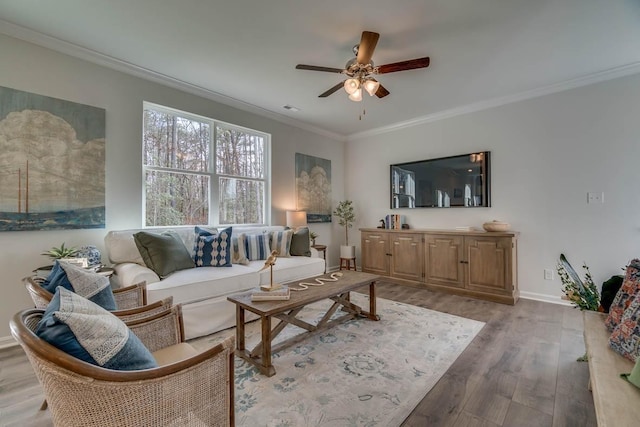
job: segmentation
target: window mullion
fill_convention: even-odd
[[[211,178],[210,181],[210,199],[209,224],[219,224],[219,210],[220,190],[219,188],[220,178],[216,169],[217,159],[217,126],[215,121],[211,122],[212,132],[210,132],[211,137],[210,146],[211,154],[209,157],[209,170]]]

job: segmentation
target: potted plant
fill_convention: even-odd
[[[43,252],[42,255],[45,255],[51,258],[52,260],[68,258],[74,257],[78,253],[78,249],[74,247],[66,247],[64,241],[60,247],[52,247],[48,252]]]
[[[351,200],[345,200],[339,202],[333,213],[338,219],[338,223],[345,228],[345,244],[340,246],[340,258],[355,258],[355,246],[349,245],[348,234],[348,229],[352,227],[355,221],[355,217],[353,203]]]
[[[316,240],[318,236],[319,235],[315,232],[311,231],[309,235],[310,237],[312,247],[316,245]]]

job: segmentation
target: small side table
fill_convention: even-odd
[[[356,259],[355,257],[353,258],[340,258],[340,270],[352,270],[356,271],[357,270],[356,265]],[[353,268],[351,268],[351,263],[353,260]]]
[[[327,246],[325,245],[312,245],[311,247],[315,249],[319,252],[322,252],[325,263],[325,267],[324,272],[326,275],[326,252]]]

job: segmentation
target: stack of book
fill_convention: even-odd
[[[282,285],[282,287],[276,290],[265,291],[258,289],[254,290],[251,295],[251,301],[262,301],[285,300],[290,300],[290,291],[287,285]]]

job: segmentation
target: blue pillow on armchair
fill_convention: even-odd
[[[194,260],[196,267],[212,266],[217,267],[232,267],[232,254],[233,250],[231,241],[232,227],[226,228],[216,234],[208,230],[197,227],[195,228],[196,236],[196,241],[194,251]]]
[[[158,366],[153,356],[136,335],[132,333],[122,320],[85,298],[62,287],[58,287],[52,300],[48,306],[36,328],[36,335],[59,349],[72,356],[89,363],[109,369],[122,370],[136,370],[154,368]]]
[[[51,272],[42,284],[43,288],[54,294],[59,286],[76,293],[88,299],[109,311],[115,311],[117,307],[108,278],[93,271],[77,267],[62,260],[56,260]]]

